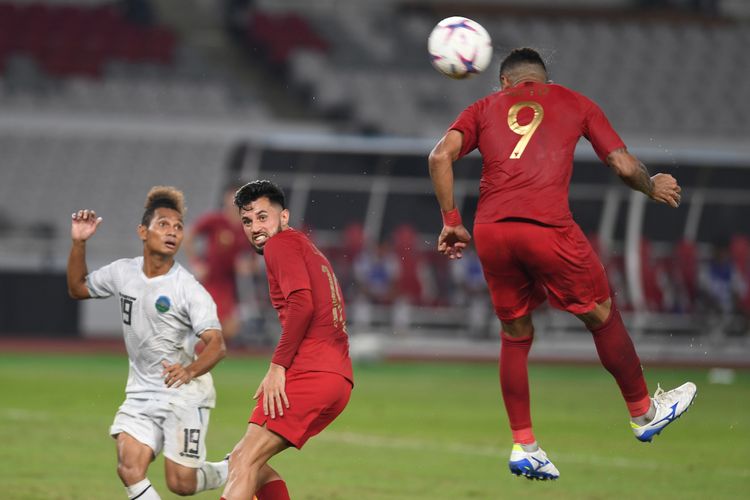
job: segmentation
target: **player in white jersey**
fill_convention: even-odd
[[[126,388],[126,398],[116,415],[109,433],[117,440],[118,472],[130,499],[151,500],[160,498],[146,476],[148,466],[163,449],[165,459],[165,472],[168,488],[179,495],[188,495],[222,486],[226,481],[228,464],[226,460],[214,463],[206,461],[205,438],[211,409],[215,403],[215,392],[209,371],[225,356],[225,347],[214,302],[203,286],[174,259],[182,241],[184,205],[182,192],[172,187],[158,186],[150,189],[138,233],[143,243],[143,257],[121,259],[90,273],[87,269],[85,253],[86,242],[95,232],[102,219],[91,210],[80,210],[72,215],[72,245],[67,268],[68,293],[75,299],[118,297],[120,302],[124,336],[129,358],[129,373]],[[197,357],[194,350],[199,339],[206,344]]]

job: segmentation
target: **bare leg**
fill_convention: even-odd
[[[137,483],[146,478],[146,473],[149,465],[154,458],[153,449],[137,440],[125,432],[122,432],[117,435],[116,440],[117,456],[118,460],[117,471],[118,475],[125,486],[129,486]]]
[[[116,445],[118,460],[117,473],[125,487],[128,498],[144,500],[160,500],[160,497],[146,476],[147,469],[154,456],[152,449],[125,432],[121,432],[116,437]]]
[[[165,460],[165,472],[167,485],[170,491],[181,496],[191,495],[195,493],[197,485],[196,475],[197,469],[185,466],[177,463],[164,456]]]
[[[245,500],[252,497],[260,486],[278,476],[273,469],[267,466],[267,461],[272,457],[290,446],[290,443],[280,436],[263,427],[250,423],[247,432],[234,448],[230,457],[229,466],[229,476],[222,496],[227,500]]]
[[[266,464],[261,469],[259,472],[258,490],[264,485],[268,483],[273,481],[282,480],[282,478],[275,469],[270,466]]]

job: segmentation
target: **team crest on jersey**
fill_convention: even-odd
[[[158,297],[155,303],[155,306],[158,312],[163,313],[167,312],[171,308],[171,303],[170,299],[166,296],[162,296],[164,295]]]

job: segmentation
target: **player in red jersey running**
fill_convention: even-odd
[[[576,315],[592,333],[599,358],[619,386],[631,416],[631,426],[638,440],[649,441],[691,406],[697,387],[689,382],[666,393],[658,389],[650,399],[638,356],[612,298],[603,266],[569,212],[568,195],[575,147],[582,136],[590,141],[597,155],[631,188],[642,192],[654,201],[679,207],[681,190],[673,176],[662,173],[650,176],[645,166],[629,152],[599,107],[585,96],[548,81],[545,64],[536,50],[524,48],[512,50],[500,67],[501,90],[475,102],[461,113],[429,155],[429,170],[445,224],[438,239],[438,251],[452,259],[460,258],[471,238],[455,206],[453,191],[453,163],[478,147],[484,160],[474,227],[475,244],[497,316],[501,321],[500,384],[514,442],[509,464],[512,473],[534,479],[556,479],[560,474],[538,445],[531,426],[527,360],[534,333],[531,312],[549,296],[552,305]]]
[[[265,258],[271,303],[277,311],[282,328],[281,338],[276,348],[268,371],[254,395],[258,402],[250,417],[246,434],[235,447],[230,457],[229,475],[222,499],[231,500],[246,500],[255,494],[259,500],[287,500],[289,496],[284,480],[267,463],[270,458],[291,446],[301,448],[308,439],[322,431],[342,412],[348,402],[353,385],[352,364],[349,356],[344,305],[339,285],[328,260],[304,234],[289,227],[289,215],[283,192],[270,181],[258,180],[247,184],[238,190],[235,196],[245,234],[256,251]]]

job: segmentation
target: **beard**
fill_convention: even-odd
[[[257,246],[251,239],[251,245],[258,255],[264,255],[264,248],[270,238],[282,231],[282,225],[280,221],[278,226],[273,234],[269,234],[266,238],[261,246]]]

